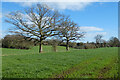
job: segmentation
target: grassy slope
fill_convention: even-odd
[[[44,53],[40,54],[38,54],[38,47],[34,47],[30,50],[26,50],[10,49],[6,49],[4,48],[2,49],[3,53],[3,73],[3,77],[10,78],[20,78],[18,77],[25,78],[39,78],[58,77],[64,77],[75,78],[73,77],[82,78],[80,77],[86,78],[84,77],[94,78],[113,77],[116,75],[117,75],[117,62],[116,64],[117,54],[118,48],[104,48],[96,49],[78,50],[72,49],[68,52],[65,51],[65,47],[58,47],[58,51],[60,51],[55,53],[51,51],[51,47],[49,46],[43,46]],[[111,65],[110,67],[108,66]]]

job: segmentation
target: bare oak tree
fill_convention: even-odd
[[[9,13],[6,17],[8,18],[5,21],[15,26],[15,29],[10,32],[20,33],[26,36],[28,39],[38,41],[39,43],[39,53],[42,52],[42,41],[49,37],[56,35],[57,35],[57,31],[56,31],[58,28],[58,26],[57,26],[61,20],[62,18],[60,14],[56,11],[54,9],[54,11],[51,9],[46,5],[37,4],[36,6],[26,9],[23,11],[17,11]]]
[[[75,40],[79,40],[83,37],[85,33],[80,31],[80,27],[78,27],[78,25],[72,21],[71,21],[69,17],[65,17],[65,15],[63,21],[62,19],[60,26],[62,27],[59,27],[59,37],[61,37],[63,41],[66,41],[66,49],[68,52],[69,48],[69,41]]]

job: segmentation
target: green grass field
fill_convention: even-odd
[[[12,49],[2,48],[2,74],[3,78],[113,78],[118,76],[118,48],[112,47],[114,48],[107,48],[89,49],[70,49],[70,51],[66,52],[65,49],[65,47],[58,46],[58,52],[53,52],[51,46],[43,46],[43,48],[44,52],[40,54],[38,52],[38,47],[33,47],[32,49],[28,50]]]

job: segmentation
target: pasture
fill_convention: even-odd
[[[113,78],[118,76],[118,49],[117,47],[107,48],[88,49],[74,49],[70,48],[70,51],[66,51],[65,48],[65,47],[60,46],[56,47],[58,48],[58,51],[57,52],[53,52],[51,46],[43,46],[43,51],[45,52],[39,53],[38,52],[38,46],[34,47],[33,46],[30,50],[12,49],[2,48],[2,74],[3,78]]]

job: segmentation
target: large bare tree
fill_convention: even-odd
[[[78,27],[78,25],[72,21],[69,17],[66,16],[65,15],[63,20],[61,20],[61,24],[59,25],[62,27],[59,27],[59,35],[63,41],[66,41],[66,49],[68,52],[69,48],[69,41],[75,40],[79,40],[83,37],[85,33],[81,31],[80,32],[80,27]]]
[[[23,11],[17,11],[9,13],[6,17],[8,18],[5,21],[15,26],[15,29],[10,32],[20,33],[24,35],[29,39],[32,40],[32,39],[39,42],[39,53],[42,52],[42,41],[49,37],[56,35],[57,35],[58,30],[57,32],[56,30],[58,29],[58,26],[57,26],[62,19],[61,15],[58,13],[59,12],[51,9],[46,5],[37,4],[37,5],[30,8],[28,8]]]

